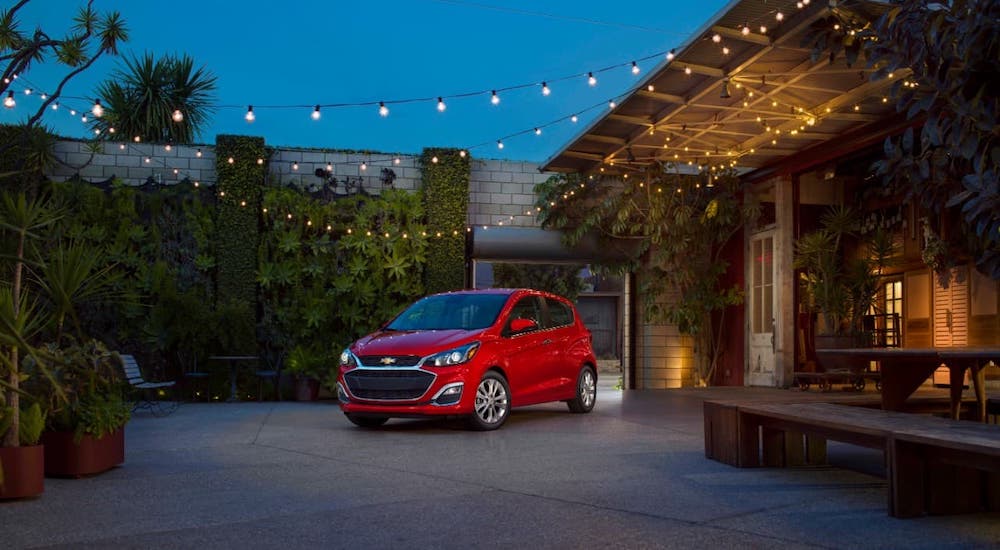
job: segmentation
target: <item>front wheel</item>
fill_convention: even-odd
[[[590,366],[584,366],[579,375],[576,386],[576,397],[566,402],[570,411],[574,413],[587,413],[592,410],[596,402],[596,376],[593,370]]]
[[[386,423],[388,419],[387,417],[370,416],[359,416],[348,413],[344,413],[347,419],[357,426],[364,428],[376,428]]]
[[[498,372],[490,371],[485,374],[479,383],[476,390],[473,414],[469,418],[469,425],[471,429],[479,431],[488,431],[497,429],[506,421],[510,408],[510,394],[509,387],[505,379]]]

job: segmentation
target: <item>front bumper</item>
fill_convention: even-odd
[[[414,368],[373,368],[361,367],[339,372],[337,386],[337,393],[341,408],[346,413],[360,413],[393,416],[445,416],[471,413],[473,397],[470,393],[472,387],[467,383],[469,368],[457,367],[428,369]]]

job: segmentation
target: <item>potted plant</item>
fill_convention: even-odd
[[[5,193],[0,202],[0,226],[4,239],[0,241],[9,263],[0,264],[9,270],[11,279],[0,278],[4,283],[0,288],[0,415],[4,420],[0,426],[0,476],[5,480],[4,498],[13,498],[41,493],[42,488],[33,477],[37,467],[41,468],[42,453],[33,430],[36,425],[33,418],[26,421],[21,421],[21,385],[29,379],[22,369],[22,357],[38,357],[38,352],[29,343],[47,324],[46,314],[30,296],[29,286],[24,281],[25,267],[32,249],[32,241],[38,237],[38,233],[59,219],[42,199],[30,199],[23,193],[16,195]],[[57,390],[56,395],[62,395],[61,390]],[[21,487],[15,493],[14,486]]]
[[[857,345],[862,334],[862,317],[872,309],[879,286],[879,278],[896,250],[892,237],[881,228],[863,236],[858,230],[860,218],[854,209],[844,206],[833,206],[820,217],[820,228],[801,236],[796,242],[794,266],[800,270],[799,281],[805,307],[814,326],[814,349],[851,347]]]
[[[66,344],[47,346],[47,370],[51,373],[50,377],[35,377],[30,389],[36,395],[48,395],[49,413],[42,439],[45,449],[45,475],[78,477],[102,472],[124,462],[124,427],[130,418],[131,405],[125,398],[126,384],[121,373],[120,357],[109,352],[101,342],[95,340],[79,343],[69,336]],[[64,397],[58,398],[57,387]]]
[[[330,368],[334,363],[334,359],[331,353],[323,347],[312,345],[313,346],[295,345],[286,359],[286,371],[292,375],[295,381],[295,398],[299,401],[312,401],[317,399],[321,383],[330,373]]]
[[[39,404],[35,402],[19,411],[18,419],[19,425],[19,447],[0,447],[0,465],[6,466],[7,476],[4,475],[4,469],[0,466],[0,500],[29,497],[40,495],[44,490],[44,447],[39,442],[45,422],[45,416]],[[0,433],[7,432],[15,416],[10,408],[6,406],[3,394],[0,392]]]

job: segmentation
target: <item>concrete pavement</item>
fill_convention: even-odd
[[[295,403],[186,404],[168,418],[137,415],[127,427],[126,464],[99,476],[77,480],[47,479],[43,497],[0,504],[0,541],[4,548],[56,547],[113,548],[430,548],[722,548],[995,547],[1000,545],[1000,514],[894,520],[886,515],[887,486],[878,453],[830,443],[831,463],[850,465],[868,473],[831,467],[786,470],[733,468],[704,458],[701,407],[703,396],[738,390],[734,388],[624,392],[611,389],[616,377],[603,376],[596,409],[589,415],[571,415],[562,403],[517,409],[502,429],[487,433],[465,432],[458,423],[395,419],[380,430],[361,430],[348,422],[333,402]]]

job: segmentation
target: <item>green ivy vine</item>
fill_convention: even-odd
[[[469,192],[470,160],[468,154],[462,155],[459,149],[441,148],[423,149],[419,162],[422,173],[423,199],[428,220],[436,227],[440,227],[442,236],[428,251],[427,263],[424,272],[424,279],[427,293],[435,293],[465,288],[466,230]]]

